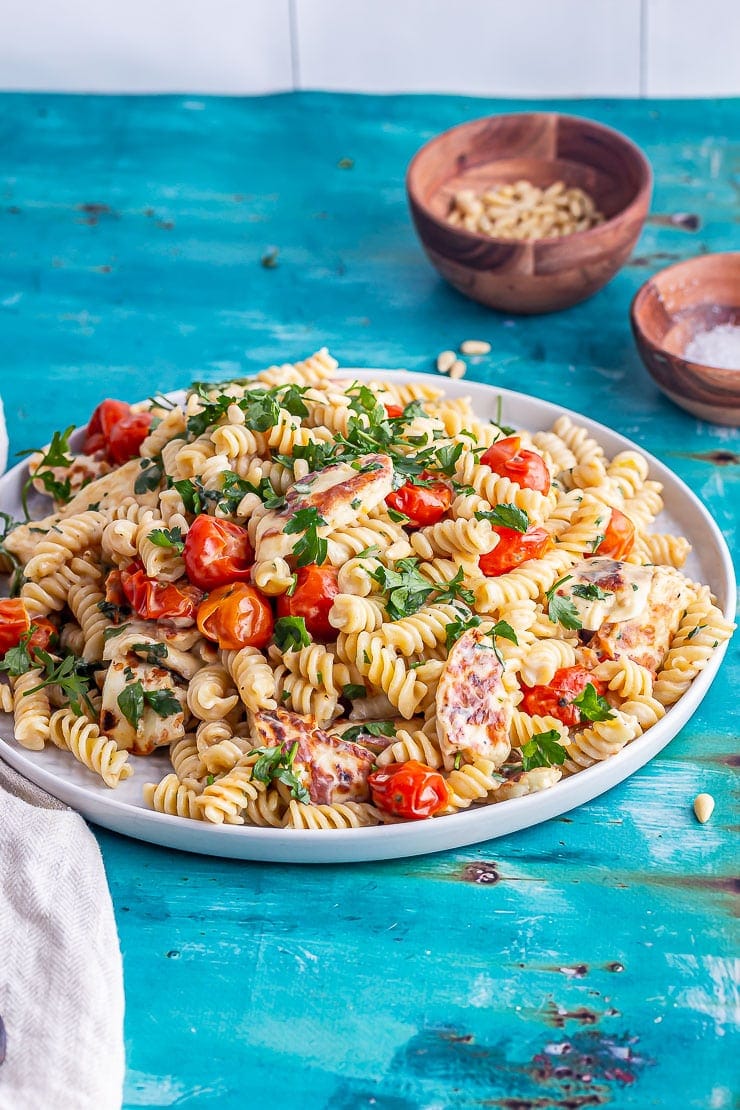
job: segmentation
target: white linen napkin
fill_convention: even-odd
[[[95,839],[82,818],[0,761],[0,1014],[6,1042],[4,1062],[0,1062],[0,1110],[120,1110],[124,1067],[122,966],[118,938],[101,855]],[[4,1038],[0,1028],[0,1058]]]

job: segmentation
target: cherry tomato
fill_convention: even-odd
[[[58,635],[58,630],[54,624],[49,620],[45,618],[36,618],[31,622],[32,633],[28,641],[30,649],[37,648],[48,652],[50,644],[55,641]]]
[[[424,526],[437,523],[449,509],[452,502],[452,490],[447,483],[424,471],[420,477],[431,484],[427,486],[417,485],[409,480],[398,489],[391,492],[386,498],[386,504],[397,511],[406,515],[413,526]]]
[[[555,717],[568,726],[576,726],[582,723],[579,708],[571,704],[583,691],[588,684],[592,684],[600,696],[604,695],[606,687],[604,683],[594,678],[591,672],[580,665],[558,669],[549,684],[525,689],[520,708],[526,713],[532,715],[549,715]]]
[[[635,537],[635,528],[631,520],[618,510],[613,508],[610,520],[602,541],[592,555],[607,557],[617,560],[622,560],[630,554],[634,545]],[[588,552],[586,557],[591,557]]]
[[[416,760],[410,760],[403,763],[388,764],[368,776],[373,802],[377,807],[395,816],[410,819],[419,819],[431,817],[440,812],[448,805],[449,791],[443,776],[438,772]]]
[[[404,411],[403,406],[394,404],[385,404],[384,406],[388,419],[393,419],[402,416]]]
[[[121,582],[121,571],[115,567],[108,574],[105,581],[105,601],[119,609],[123,608],[129,603],[123,589]]]
[[[309,634],[316,639],[325,640],[334,640],[338,632],[329,623],[328,617],[334,598],[338,592],[337,569],[333,567],[310,564],[298,569],[295,589],[291,597],[286,594],[279,597],[277,604],[278,617],[292,616],[303,617]]]
[[[30,620],[23,601],[19,598],[5,598],[0,600],[0,656],[4,656],[8,650],[18,645],[21,639],[28,631],[30,627]]]
[[[184,559],[189,581],[206,591],[236,581],[249,581],[254,555],[246,529],[229,521],[202,514],[196,517],[187,534],[184,550]]]
[[[521,448],[521,436],[510,436],[496,442],[481,456],[481,462],[498,474],[506,477],[523,488],[529,488],[545,494],[550,490],[550,474],[542,457],[537,453]]]
[[[117,464],[122,464],[138,456],[141,445],[149,433],[153,415],[149,412],[132,412],[116,422],[111,430],[108,440],[107,450],[110,461]]]
[[[198,628],[204,636],[217,642],[222,650],[234,650],[249,646],[263,648],[272,637],[274,622],[270,605],[258,590],[242,582],[237,582],[218,587],[199,605],[197,618]]]
[[[142,619],[171,619],[191,623],[195,620],[198,604],[202,596],[202,592],[192,585],[179,586],[172,583],[162,583],[146,575],[143,565],[139,560],[135,560],[120,571],[120,584],[128,604]]]
[[[553,544],[553,539],[543,527],[533,527],[522,533],[506,527],[494,526],[493,530],[499,537],[499,542],[491,552],[481,555],[479,559],[479,567],[485,576],[496,577],[515,568],[525,561],[541,557]]]
[[[110,399],[106,399],[95,409],[89,422],[83,447],[83,454],[93,454],[101,450],[107,450],[108,443],[112,429],[118,421],[129,415],[131,408],[126,402]]]

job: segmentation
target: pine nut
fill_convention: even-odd
[[[456,361],[457,360],[457,356],[455,352],[451,350],[445,350],[438,355],[436,360],[437,370],[441,373],[448,373]]]
[[[694,800],[693,806],[696,817],[699,822],[703,824],[709,820],[715,808],[715,801],[713,797],[706,793],[700,793]]]
[[[464,354],[472,356],[483,355],[490,353],[491,349],[491,345],[486,341],[470,339],[463,341],[460,345],[460,351]]]
[[[453,198],[448,215],[449,222],[454,226],[461,226],[478,234],[502,239],[529,240],[558,237],[594,227],[604,222],[604,217],[596,208],[593,198],[577,187],[566,187],[562,181],[556,181],[545,190],[525,180],[488,187],[478,195],[471,189],[460,190]]]
[[[465,375],[467,368],[465,362],[460,359],[455,359],[455,360],[449,370],[449,377],[452,379],[460,379]]]

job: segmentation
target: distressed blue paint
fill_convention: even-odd
[[[409,1110],[466,1106],[726,1107],[732,1103],[737,1043],[731,972],[733,769],[740,714],[732,691],[740,675],[737,645],[700,711],[664,754],[622,786],[562,819],[487,845],[434,857],[346,869],[243,865],[173,853],[100,833],[121,935],[127,988],[127,1106],[243,1107]],[[689,456],[738,446],[737,432],[697,423],[662,399],[639,364],[626,323],[629,300],[649,272],[673,260],[739,245],[740,107],[737,102],[583,102],[574,109],[624,130],[646,150],[656,171],[654,214],[697,213],[701,227],[691,232],[658,220],[647,225],[631,264],[592,301],[550,318],[509,319],[467,302],[442,284],[421,256],[406,215],[402,174],[412,152],[436,131],[488,111],[526,107],[449,97],[383,98],[299,94],[259,100],[0,96],[0,376],[15,450],[44,441],[51,426],[80,420],[107,393],[130,398],[299,356],[325,341],[344,363],[429,369],[435,352],[471,335],[491,340],[493,355],[471,366],[470,376],[559,401],[603,419],[664,459],[705,499],[737,552],[738,469]],[[698,827],[689,807],[699,789],[713,793],[718,805],[710,826]],[[489,862],[497,882],[476,885],[461,879],[466,865]],[[279,247],[277,269],[263,269],[260,257]]]

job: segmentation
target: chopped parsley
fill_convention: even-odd
[[[615,714],[606,699],[599,695],[592,683],[588,683],[582,692],[571,702],[579,711],[582,722],[588,721],[595,722],[610,720],[614,718]]]
[[[446,637],[445,642],[446,650],[449,652],[454,644],[460,637],[465,632],[472,628],[479,626],[482,620],[475,613],[470,613],[466,615],[461,614],[460,618],[447,624],[445,627]]]
[[[297,740],[287,752],[282,746],[256,748],[251,750],[250,755],[259,755],[254,765],[252,773],[254,780],[267,784],[277,781],[283,783],[289,787],[293,798],[305,804],[310,803],[310,795],[293,770],[294,762],[300,743]]]
[[[535,768],[562,765],[567,757],[567,751],[561,742],[560,735],[557,730],[552,729],[545,732],[533,735],[529,741],[521,747],[523,771],[528,771]]]
[[[142,657],[149,663],[157,666],[160,662],[168,657],[168,649],[166,643],[156,642],[152,643],[142,642],[138,642],[130,645],[130,650]]]
[[[342,735],[342,739],[351,742],[356,741],[360,736],[365,735],[380,737],[395,737],[396,733],[393,721],[386,720],[384,721],[370,721],[350,727]]]
[[[342,686],[342,696],[350,700],[366,698],[367,694],[367,691],[364,685],[348,683]]]
[[[173,549],[180,554],[184,551],[185,544],[183,538],[181,528],[177,526],[171,529],[155,529],[148,534],[149,541],[155,545]]]
[[[546,594],[548,605],[548,617],[552,624],[560,623],[565,628],[571,630],[580,630],[583,625],[576,607],[571,599],[561,596],[556,591],[566,582],[571,579],[573,575],[567,575],[554,584]]]
[[[286,616],[277,619],[274,626],[274,642],[281,652],[298,650],[311,644],[311,639],[308,633],[304,617],[296,616]]]
[[[285,525],[284,530],[285,534],[304,533],[292,549],[299,567],[314,563],[323,564],[326,560],[328,549],[327,539],[318,535],[318,527],[326,524],[325,520],[314,506],[298,510]]]
[[[144,689],[139,679],[128,685],[118,696],[117,703],[122,713],[131,726],[137,731],[145,708],[148,705],[159,717],[164,718],[180,712],[182,707],[173,690],[169,689],[149,691]]]
[[[572,595],[587,600],[603,600],[613,591],[605,591],[594,584],[577,584],[573,586],[571,591]]]
[[[26,519],[30,519],[27,501],[29,492],[35,481],[40,481],[44,489],[57,503],[66,504],[72,499],[71,479],[68,477],[60,481],[52,469],[59,467],[70,468],[75,460],[70,455],[71,450],[69,441],[75,426],[71,425],[64,432],[54,431],[49,447],[45,451],[41,449],[26,450],[18,453],[20,457],[33,454],[41,450],[42,457],[34,473],[27,478],[22,489],[21,499]]]
[[[529,527],[529,518],[527,513],[519,508],[514,504],[506,503],[497,505],[491,511],[477,511],[474,516],[478,520],[489,520],[492,525],[503,527],[522,533],[526,533]]]
[[[156,490],[159,486],[163,475],[163,470],[161,459],[141,459],[141,472],[137,477],[134,484],[134,492],[140,495],[150,491]]]
[[[91,712],[95,713],[89,694],[92,684],[91,667],[82,660],[71,654],[58,661],[41,648],[33,648],[33,666],[41,665],[44,672],[44,680],[32,689],[25,692],[25,697],[51,685],[58,685],[67,697],[71,708],[77,717],[82,714],[82,701],[86,704]]]

